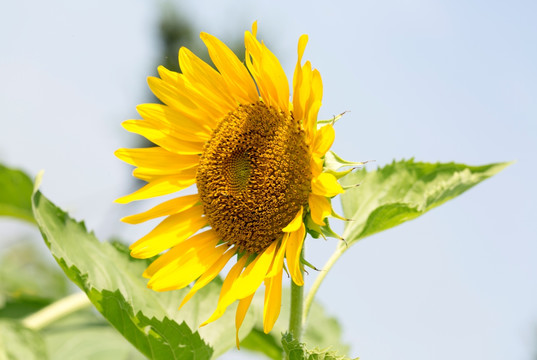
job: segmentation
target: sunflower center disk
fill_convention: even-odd
[[[301,206],[306,204],[310,190],[311,174],[309,162],[309,152],[304,133],[300,128],[299,123],[290,116],[259,102],[251,105],[241,105],[221,121],[206,144],[197,173],[197,185],[204,211],[212,228],[221,236],[223,241],[237,245],[240,251],[258,254],[283,235],[282,229],[295,217]]]

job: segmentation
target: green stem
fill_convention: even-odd
[[[319,273],[313,284],[306,297],[302,319],[303,325],[305,324],[311,307],[315,296],[322,282],[328,273],[328,272],[343,253],[345,252],[346,248],[343,246],[338,246],[335,251],[326,263],[322,269]]]
[[[39,330],[61,318],[77,311],[83,308],[88,307],[91,303],[85,293],[79,292],[63,298],[28,316],[22,320],[23,325],[34,330]]]
[[[300,286],[296,285],[292,280],[291,282],[291,303],[290,314],[289,331],[297,341],[300,341],[302,333],[303,324],[303,320],[302,318],[303,314],[304,300],[304,286]],[[304,249],[303,247],[301,257],[305,256],[304,255]],[[304,272],[301,267],[302,278]]]

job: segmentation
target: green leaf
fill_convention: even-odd
[[[141,360],[146,358],[131,344],[127,341],[104,319],[93,311],[86,310],[82,310],[73,313],[68,316],[57,321],[42,330],[42,334],[51,360],[75,359],[80,360],[89,360],[93,359],[106,360]]]
[[[46,348],[42,338],[38,333],[25,327],[18,322],[10,320],[0,320],[0,360],[45,360],[49,358],[47,354]]]
[[[31,178],[20,170],[11,169],[0,164],[0,215],[15,217],[35,224],[35,222],[32,211],[31,200],[33,184]]]
[[[129,256],[117,245],[99,242],[92,233],[87,232],[83,223],[77,223],[43,196],[40,192],[36,191],[32,197],[35,217],[47,245],[55,258],[69,278],[83,290],[94,305],[117,330],[146,356],[153,359],[209,359],[212,354],[219,355],[234,346],[234,312],[232,307],[217,321],[195,332],[201,323],[207,319],[216,307],[221,281],[217,279],[199,291],[197,295],[178,312],[177,307],[188,289],[162,293],[158,293],[146,288],[146,282],[141,275],[147,265],[147,261],[134,259]],[[243,324],[244,334],[247,334],[253,325],[253,319],[248,315]]]
[[[286,333],[282,335],[282,340],[281,340],[284,351],[287,356],[287,359],[292,360],[351,360],[348,357],[339,355],[333,351],[329,349],[321,350],[317,348],[311,349],[313,350],[308,349],[304,343],[301,343],[294,339],[290,333]]]
[[[471,166],[463,164],[447,163],[425,163],[408,160],[393,163],[377,170],[368,172],[364,169],[347,175],[342,183],[347,184],[361,183],[360,187],[347,190],[341,197],[342,204],[345,217],[353,219],[347,223],[343,236],[349,246],[363,238],[398,225],[404,222],[415,218],[457,196],[486,179],[498,173],[511,163],[498,163],[480,166]]]

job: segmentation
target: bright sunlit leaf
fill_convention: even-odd
[[[147,266],[147,261],[132,259],[123,247],[117,244],[99,242],[92,233],[88,233],[83,223],[76,222],[42,195],[40,191],[36,191],[32,198],[35,217],[49,249],[68,277],[86,293],[93,304],[114,327],[141,352],[152,359],[208,359],[213,355],[219,355],[235,345],[234,333],[235,329],[232,311],[225,315],[218,321],[197,331],[198,326],[206,319],[215,308],[218,297],[221,280],[217,279],[199,292],[181,311],[177,310],[181,300],[188,290],[158,293],[146,288],[146,282],[141,275]],[[245,336],[253,324],[252,318],[247,316],[243,326],[246,330]]]
[[[344,178],[344,183],[360,184],[360,186],[348,190],[341,197],[344,216],[353,220],[347,223],[343,236],[347,244],[341,243],[340,246],[349,246],[365,237],[396,226],[404,222],[415,218],[457,196],[486,179],[498,173],[511,163],[499,163],[480,166],[471,166],[463,164],[447,163],[425,163],[408,160],[393,163],[373,171],[368,171],[364,169],[348,175]]]

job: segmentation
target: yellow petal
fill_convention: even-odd
[[[163,132],[167,133],[177,138],[189,141],[193,141],[193,139],[198,139],[197,141],[203,142],[211,138],[212,128],[205,120],[188,116],[168,106],[160,104],[142,104],[135,107],[144,120],[152,122],[156,124],[156,127],[161,128]]]
[[[203,206],[196,206],[179,214],[172,215],[165,219],[149,233],[134,243],[130,247],[132,256],[136,258],[148,258],[156,255],[163,251],[176,245],[188,238],[207,224],[207,220],[203,215]]]
[[[194,88],[205,96],[209,100],[219,106],[223,111],[228,112],[234,109],[237,104],[229,94],[229,90],[222,77],[219,73],[185,47],[181,47],[179,53],[179,61],[183,75]]]
[[[243,104],[254,103],[260,99],[254,82],[248,71],[232,50],[231,50],[221,41],[212,35],[205,33],[201,33],[201,38],[207,47],[210,55],[211,59],[218,69],[232,94],[238,102]]]
[[[159,178],[165,176],[177,176],[181,177],[188,173],[196,173],[200,163],[197,163],[188,167],[187,164],[180,164],[179,166],[163,168],[144,168],[140,167],[133,170],[132,175],[137,178],[149,182],[154,179]],[[192,170],[191,172],[187,172],[188,170]]]
[[[317,156],[312,156],[310,160],[310,165],[311,169],[312,177],[316,177],[323,172],[324,160],[324,159]]]
[[[196,178],[197,170],[199,166],[197,164],[196,166],[181,170],[167,169],[157,169],[137,168],[132,171],[133,176],[148,183],[155,182],[163,178],[175,179],[178,181],[184,181],[190,184],[189,181]]]
[[[296,66],[293,94],[293,108],[295,119],[303,121],[307,143],[311,145],[315,138],[315,134],[317,130],[317,116],[322,103],[322,80],[320,74],[317,70],[313,70],[310,62],[306,61],[304,65],[300,66],[301,56]],[[302,45],[299,41],[299,52]]]
[[[226,114],[219,105],[212,102],[195,89],[185,80],[183,75],[179,74],[177,78],[177,82],[173,84],[169,83],[157,78],[151,77],[148,78],[148,85],[157,98],[170,107],[177,111],[195,119],[199,119],[201,122],[215,126],[220,118]]]
[[[189,256],[194,252],[206,247],[215,247],[220,238],[214,230],[211,229],[195,235],[179,243],[175,246],[152,262],[146,270],[144,271],[143,276],[150,279],[153,276],[164,267],[175,261],[180,263],[190,250]]]
[[[263,76],[259,68],[259,64],[253,59],[259,59],[262,57],[261,53],[262,53],[260,44],[250,32],[245,32],[245,40],[244,38],[246,49],[245,61],[248,69],[254,79],[258,89],[260,97],[262,98],[265,103],[269,106],[273,105],[273,101],[271,95],[275,90],[272,85],[272,84],[267,81],[263,81]]]
[[[240,327],[242,324],[255,293],[255,292],[249,296],[240,300],[237,308],[235,321],[236,323],[236,343],[237,349],[240,349],[239,340],[239,331]]]
[[[281,298],[282,278],[282,274],[283,268],[280,268],[276,276],[269,278],[265,279],[265,297],[264,301],[263,324],[263,329],[266,334],[271,331],[279,315],[281,308]]]
[[[254,36],[255,38],[257,35],[257,31],[258,27],[257,20],[253,22],[252,27],[252,33]]]
[[[179,310],[188,302],[197,291],[205,286],[209,283],[221,272],[224,267],[228,262],[232,256],[236,254],[236,249],[228,249],[228,251],[221,256],[219,260],[212,265],[208,270],[203,273],[201,277],[197,280],[188,293],[184,298],[179,307]]]
[[[260,94],[263,99],[268,105],[276,108],[284,112],[288,112],[289,104],[289,84],[284,71],[276,56],[263,44],[258,41],[250,32],[245,32],[245,43],[247,56],[247,65],[258,86]]]
[[[308,104],[308,106],[306,110],[305,123],[306,138],[309,140],[309,144],[311,144],[315,138],[315,135],[317,131],[317,119],[318,113],[322,104],[320,100],[316,100]],[[311,99],[314,97],[310,97],[310,101]]]
[[[146,185],[134,192],[130,194],[117,199],[114,201],[117,203],[125,204],[133,201],[152,198],[173,193],[185,189],[195,183],[196,179],[194,175],[187,170],[180,175],[166,176],[156,178]]]
[[[217,308],[210,318],[199,326],[204,326],[211,322],[215,321],[222,316],[227,308],[234,300],[229,301],[229,293],[235,282],[243,269],[245,264],[247,260],[247,256],[243,256],[231,269],[225,279],[221,289],[218,303]]]
[[[304,284],[300,266],[301,266],[300,261],[301,252],[305,236],[305,226],[302,224],[300,228],[296,231],[291,233],[287,245],[286,252],[286,256],[288,267],[289,272],[293,280],[297,285],[301,286]]]
[[[200,201],[198,193],[193,195],[189,195],[176,198],[166,201],[144,212],[122,218],[121,221],[126,223],[133,224],[138,224],[146,221],[152,219],[164,216],[176,214],[184,211],[192,207]]]
[[[344,191],[340,184],[338,183],[336,178],[331,174],[326,173],[322,173],[316,177],[312,179],[312,192],[317,195],[321,195],[327,197],[331,197],[335,196],[344,192]]]
[[[312,79],[312,95],[316,102],[317,101],[321,101],[323,96],[323,89],[322,78],[320,72],[316,69],[313,70]]]
[[[303,65],[302,65],[300,70],[298,70],[297,77],[297,82],[296,86],[293,91],[294,91],[293,106],[294,104],[294,114],[296,114],[296,119],[301,121],[305,120],[307,114],[308,102],[310,98],[312,77],[311,63],[308,61]],[[306,126],[305,122],[303,126]],[[297,66],[299,65],[297,62]]]
[[[156,97],[169,107],[187,116],[197,119],[203,119],[211,113],[211,109],[203,108],[199,104],[204,102],[200,94],[187,90],[182,74],[174,73],[173,74],[173,82],[168,80],[171,76],[163,76],[163,80],[152,76],[147,78],[148,86]],[[160,75],[166,74],[169,75],[172,73],[163,67],[161,65],[158,69]]]
[[[154,123],[146,120],[127,120],[122,123],[122,125],[126,130],[140,135],[163,148],[173,153],[184,155],[190,155],[201,154],[203,151],[204,142],[196,142],[184,140],[178,138],[165,132]],[[193,140],[198,140],[194,138]]]
[[[313,146],[313,156],[321,157],[325,155],[332,145],[334,141],[335,137],[335,132],[333,127],[330,123],[318,129],[316,134],[315,139]]]
[[[264,44],[261,44],[263,50],[261,71],[265,79],[271,79],[274,87],[274,92],[271,97],[275,100],[277,108],[285,112],[289,112],[289,98],[290,100],[289,83],[287,77],[278,59]]]
[[[309,205],[312,219],[316,224],[321,225],[325,225],[324,219],[332,213],[332,208],[330,202],[326,197],[313,194],[309,194]]]
[[[179,155],[168,151],[160,147],[150,147],[146,148],[137,148],[129,149],[121,148],[115,151],[114,155],[121,160],[131,165],[149,169],[162,169],[173,168],[179,170],[187,169],[195,166],[199,163],[200,157],[197,155]]]
[[[277,253],[271,266],[266,276],[267,278],[270,277],[276,276],[278,272],[282,267],[283,269],[283,261],[286,249],[288,239],[290,235],[290,233],[285,233],[280,243],[280,247],[278,249]]]
[[[236,300],[244,298],[254,293],[261,284],[267,273],[271,264],[272,264],[276,250],[277,242],[275,241],[252,261],[241,274],[233,286],[229,293],[230,299]]]
[[[229,246],[226,245],[216,246],[212,245],[206,247],[188,251],[180,261],[175,261],[168,264],[155,274],[148,283],[148,287],[156,291],[167,291],[181,289],[189,285],[212,266],[216,262],[220,259]]]
[[[302,85],[304,76],[301,63],[303,54],[305,50],[308,40],[308,35],[302,35],[299,40],[298,47],[298,56],[293,79],[293,113],[296,120],[302,120],[304,116],[304,101],[301,97],[301,89],[306,88]]]
[[[299,211],[295,217],[286,227],[281,230],[284,232],[291,232],[295,231],[299,228],[302,223],[303,209],[302,205]]]
[[[177,72],[166,69],[164,66],[161,65],[156,68],[160,77],[163,81],[173,85],[179,83],[180,81],[180,74]],[[194,106],[191,102],[190,105],[194,107]]]

